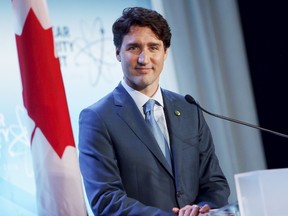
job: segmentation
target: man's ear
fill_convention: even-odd
[[[119,49],[116,48],[116,57],[119,62],[121,62],[120,52]]]

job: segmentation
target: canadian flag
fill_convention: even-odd
[[[87,214],[83,192],[77,152],[74,141],[64,86],[61,73],[59,60],[55,55],[53,36],[50,20],[49,20],[46,0],[12,0],[12,4],[15,15],[15,31],[21,77],[23,89],[23,97],[24,105],[27,111],[29,122],[28,135],[30,136],[34,170],[35,176],[37,205],[38,215],[52,216],[56,215],[67,216],[81,216]]]

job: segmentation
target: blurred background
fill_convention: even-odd
[[[288,74],[288,67],[287,63],[288,57],[288,33],[286,25],[286,21],[288,17],[287,11],[288,7],[286,1],[278,1],[273,3],[267,0],[261,1],[246,1],[239,0],[238,2],[241,19],[246,51],[249,64],[250,74],[253,85],[253,90],[257,109],[257,113],[260,125],[282,133],[288,134],[288,117],[287,113],[288,107],[287,98],[288,86],[287,88]],[[264,133],[262,133],[263,143],[268,168],[288,168],[288,160],[285,153],[288,151],[287,139]]]

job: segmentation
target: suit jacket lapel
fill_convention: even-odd
[[[168,92],[164,90],[162,90],[163,99],[164,103],[164,109],[168,128],[169,132],[170,142],[170,146],[172,154],[175,177],[175,181],[177,189],[180,184],[180,177],[185,174],[184,173],[182,169],[185,164],[183,164],[183,159],[180,157],[183,157],[183,150],[185,147],[185,143],[184,145],[181,136],[181,128],[183,117],[181,114],[181,110],[182,110],[181,106],[174,97],[173,95]]]
[[[166,168],[169,173],[173,176],[173,173],[159,147],[154,137],[144,121],[143,117],[139,111],[137,106],[134,101],[121,84],[120,83],[113,93],[114,97],[114,102],[117,109],[118,114],[127,124],[136,135],[143,143],[152,152],[162,165]]]

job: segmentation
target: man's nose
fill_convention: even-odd
[[[144,50],[139,54],[138,58],[138,62],[139,64],[143,64],[144,65],[148,63],[149,59],[149,54]]]

